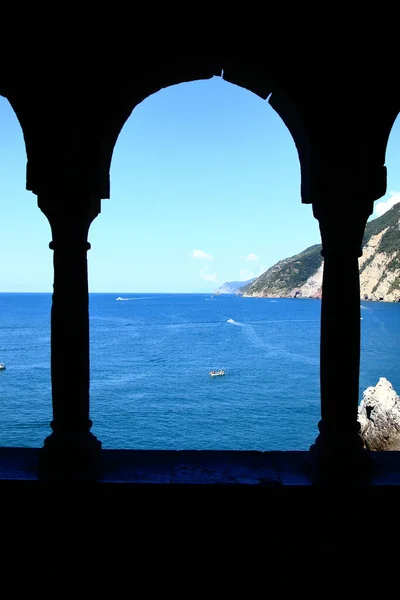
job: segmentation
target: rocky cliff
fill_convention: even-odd
[[[383,215],[369,222],[366,227],[363,242],[363,254],[359,261],[361,298],[367,300],[378,300],[394,302],[400,301],[400,204],[397,204]],[[310,247],[298,254],[280,261],[273,266],[251,283],[241,287],[238,291],[245,296],[270,297],[287,297],[320,298],[322,289],[323,261],[321,254],[321,244]]]
[[[376,386],[369,387],[364,391],[362,400],[358,409],[358,420],[360,424],[360,432],[365,448],[373,451],[400,450],[400,398],[397,394],[392,385],[387,379],[381,377]]]

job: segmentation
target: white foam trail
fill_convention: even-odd
[[[237,326],[243,326],[243,324],[232,319],[228,319],[227,322],[233,324]]]
[[[151,299],[151,297],[131,297],[127,298],[119,297],[115,299],[119,301],[131,301],[147,299]]]

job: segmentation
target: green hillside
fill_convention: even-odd
[[[316,273],[322,263],[321,244],[317,244],[308,248],[296,255],[279,261],[251,283],[239,289],[239,293],[246,295],[254,295],[259,296],[278,295],[285,296],[290,295],[294,288],[299,288],[306,283],[308,279]],[[397,204],[383,215],[367,223],[363,240],[363,247],[376,235],[386,229],[377,248],[377,252],[386,254],[391,257],[375,287],[377,288],[381,279],[386,277],[388,272],[392,272],[389,291],[400,289],[400,236],[399,232],[400,204]],[[364,263],[360,270],[360,274],[367,269],[368,265],[374,260],[374,253]]]
[[[385,272],[382,272],[380,280],[386,277],[389,272],[397,274],[389,289],[389,293],[400,290],[400,235],[399,230],[400,208],[400,202],[380,217],[377,218],[367,224],[363,240],[363,246],[369,242],[370,238],[385,229],[387,230],[382,237],[379,247],[379,251],[391,256],[391,259],[386,266]],[[362,274],[370,263],[372,259],[368,259],[363,265],[359,273]]]
[[[310,276],[314,274],[322,264],[321,245],[319,244],[308,248],[296,255],[278,262],[255,280],[252,284],[241,288],[240,293],[259,295],[265,292],[276,294],[282,293],[304,284]]]

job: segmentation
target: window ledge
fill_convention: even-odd
[[[313,487],[312,468],[309,451],[269,451],[265,452],[247,451],[190,451],[124,450],[102,450],[103,467],[101,475],[97,478],[97,483],[105,483],[176,485],[224,486],[277,488],[299,486]],[[0,452],[0,482],[10,481],[39,481],[37,470],[39,448],[19,448],[1,447]],[[370,486],[400,486],[400,452],[371,452],[372,473]]]

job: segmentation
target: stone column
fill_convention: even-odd
[[[353,481],[365,480],[368,475],[368,457],[359,434],[358,412],[360,349],[360,292],[358,259],[362,252],[362,241],[367,219],[372,210],[372,206],[352,206],[350,202],[345,214],[341,214],[337,206],[318,204],[313,205],[314,216],[318,219],[321,233],[324,263],[321,316],[320,365],[321,419],[319,423],[319,434],[315,443],[311,448],[313,454],[316,458],[318,479],[328,481],[332,478]]]
[[[89,386],[90,380],[87,252],[90,248],[87,238],[90,225],[99,212],[100,202],[84,197],[69,203],[65,197],[56,203],[46,195],[38,197],[38,205],[50,221],[53,239],[49,246],[54,252],[54,279],[51,316],[51,373],[53,418],[51,422],[52,434],[45,439],[39,462],[40,473],[45,475],[66,477],[92,476],[96,474],[99,463],[101,444],[90,431],[92,423],[89,417]]]

